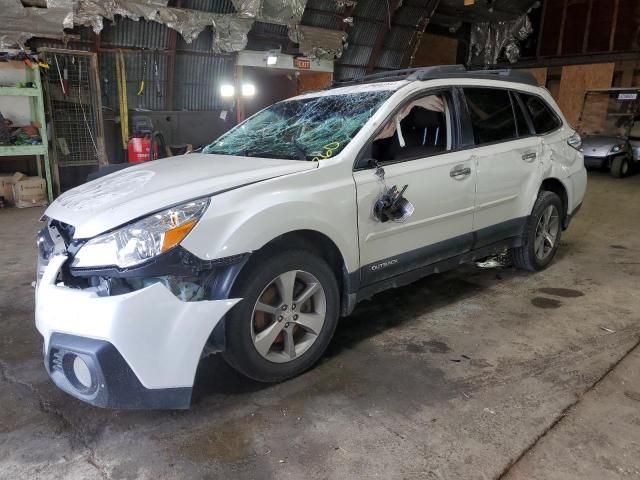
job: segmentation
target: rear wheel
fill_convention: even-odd
[[[264,256],[245,271],[234,289],[233,296],[244,299],[231,311],[227,319],[227,347],[222,356],[230,365],[246,376],[262,382],[274,382],[281,381],[299,374],[311,367],[320,357],[328,345],[336,327],[339,311],[339,298],[337,282],[328,264],[310,252],[297,250],[268,257]]]
[[[627,155],[622,155],[614,158],[611,164],[611,175],[616,178],[622,178],[628,176],[630,172],[631,168],[631,163]]]
[[[510,250],[513,263],[516,267],[532,271],[542,270],[550,263],[555,255],[560,241],[563,211],[562,203],[557,194],[547,191],[542,191],[538,196],[524,232],[522,246]]]

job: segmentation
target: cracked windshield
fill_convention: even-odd
[[[316,161],[333,157],[343,149],[382,104],[387,99],[393,94],[394,90],[379,90],[330,95],[323,95],[280,102],[260,112],[220,137],[213,143],[203,149],[203,153],[300,160],[309,160]]]

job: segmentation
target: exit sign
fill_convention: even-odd
[[[307,70],[311,68],[311,60],[307,57],[296,57],[294,60],[294,64],[296,68],[301,69]]]

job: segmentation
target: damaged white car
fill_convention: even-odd
[[[587,186],[580,141],[547,91],[536,86],[532,77],[507,71],[468,72],[460,67],[438,67],[367,77],[350,85],[296,97],[263,110],[210,144],[200,153],[146,163],[98,179],[63,194],[47,209],[39,239],[36,324],[44,339],[45,366],[53,381],[64,391],[91,404],[119,408],[188,408],[197,367],[202,356],[220,351],[228,363],[248,377],[265,382],[279,382],[308,370],[326,350],[340,316],[350,315],[357,303],[380,291],[508,249],[516,266],[534,271],[546,267],[554,256],[562,233],[580,206]]]

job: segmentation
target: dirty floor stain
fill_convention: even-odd
[[[544,297],[536,297],[531,300],[531,304],[538,308],[547,309],[553,309],[558,308],[562,306],[562,302],[558,300]]]

